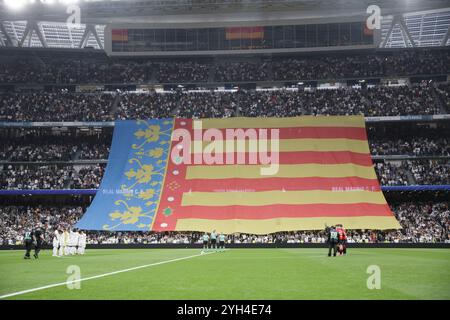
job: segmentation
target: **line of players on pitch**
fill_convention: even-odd
[[[52,256],[56,257],[60,257],[64,255],[72,255],[79,254],[81,255],[85,253],[86,243],[86,235],[83,231],[77,232],[79,231],[75,229],[71,230],[67,230],[67,229],[62,231],[56,230],[55,231],[53,239],[53,252]]]
[[[347,251],[347,236],[346,231],[342,224],[338,224],[335,226],[330,226],[332,227],[325,226],[328,237],[328,241],[329,247],[328,256],[332,257],[331,256],[333,250],[333,256],[336,256],[338,252],[340,256],[341,255],[346,255]],[[215,229],[210,237],[206,231],[202,237],[203,243],[203,249],[201,252],[202,254],[211,249],[222,251],[225,249],[225,243],[226,237],[222,232],[217,236]],[[217,237],[218,239],[218,245],[217,242]]]
[[[66,255],[84,254],[86,246],[86,234],[82,231],[78,232],[76,229],[70,230],[65,230],[63,231],[55,230],[53,241],[53,252],[52,256],[59,257]],[[346,255],[347,251],[347,238],[346,231],[340,223],[338,225],[329,227],[325,225],[328,238],[329,248],[328,255],[330,257],[333,250],[333,256],[335,256],[339,253],[341,255]],[[214,229],[210,236],[205,232],[202,237],[203,243],[203,247],[202,254],[211,249],[222,251],[225,251],[225,244],[226,236],[221,232],[218,236]],[[35,244],[35,258],[38,258],[38,253],[42,245],[43,239],[42,232],[39,228],[30,232],[26,232],[24,237],[25,241],[26,249],[25,259],[29,259],[33,243]]]
[[[219,251],[224,251],[225,249],[225,244],[226,236],[222,233],[221,232],[218,236],[215,229],[213,231],[210,236],[205,232],[203,236],[202,235],[203,245],[203,249],[201,252],[203,255],[209,248],[215,250],[219,249]]]

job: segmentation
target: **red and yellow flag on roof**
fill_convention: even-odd
[[[264,27],[260,26],[254,26],[252,27],[229,27],[225,28],[226,36],[226,40],[230,40],[251,39],[263,39],[264,37]]]
[[[112,29],[111,33],[113,42],[128,42],[128,29]]]

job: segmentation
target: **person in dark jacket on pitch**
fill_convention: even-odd
[[[30,259],[30,253],[32,249],[34,241],[34,238],[32,230],[27,230],[24,234],[24,241],[26,253],[25,254],[24,259]]]
[[[333,256],[336,256],[337,252],[338,238],[339,240],[338,233],[333,225],[329,228],[330,227],[326,227],[327,236],[328,240],[329,247],[328,256],[331,257],[331,253],[333,249]]]

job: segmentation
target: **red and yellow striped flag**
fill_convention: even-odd
[[[225,29],[226,33],[226,40],[252,39],[263,39],[264,37],[264,27],[260,26],[255,26],[257,27],[228,27]]]
[[[113,42],[128,42],[128,29],[112,29],[111,33]]]
[[[239,232],[257,234],[263,234],[284,231],[324,229],[324,225],[342,224],[348,229],[399,229],[400,225],[393,215],[381,191],[373,166],[367,140],[364,117],[360,116],[315,117],[306,116],[290,118],[248,118],[202,119],[202,130],[215,129],[218,133],[231,129],[279,129],[279,164],[277,172],[272,175],[262,175],[260,169],[268,166],[260,162],[249,164],[234,164],[178,163],[169,159],[157,213],[152,226],[153,231],[215,231],[229,233]],[[175,119],[174,129],[185,129],[195,136],[192,119]],[[203,150],[208,147],[209,142],[195,141]],[[171,151],[179,147],[176,141],[171,141]],[[248,140],[245,157],[251,159]],[[216,151],[225,155],[228,150]],[[232,155],[238,157],[238,152]]]

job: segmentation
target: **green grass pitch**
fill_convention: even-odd
[[[450,299],[450,249],[349,249],[349,256],[326,257],[326,249],[232,249],[222,252],[203,255],[196,249],[102,249],[87,251],[86,255],[54,258],[48,250],[43,251],[39,260],[23,260],[23,251],[0,251],[0,296],[68,281],[67,266],[79,265],[82,279],[126,269],[191,256],[195,257],[155,265],[80,282],[81,289],[69,289],[64,285],[13,296],[5,299]],[[381,289],[368,290],[367,285],[369,265],[379,265],[381,273]]]

